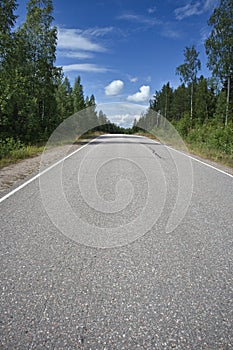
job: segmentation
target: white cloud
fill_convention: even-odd
[[[195,15],[200,15],[212,9],[216,6],[218,0],[207,0],[203,1],[198,1],[194,3],[189,2],[189,3],[182,7],[175,9],[175,13],[176,19],[181,20],[188,17]]]
[[[175,9],[175,11],[176,19],[181,20],[187,17],[200,14],[200,8],[199,10],[200,4],[200,2],[197,2],[193,4],[189,3],[182,7]]]
[[[88,35],[86,36],[91,36],[102,37],[107,34],[112,32],[115,29],[112,27],[104,27],[102,28],[96,27],[92,28],[90,28],[82,31],[82,33],[84,36]]]
[[[63,70],[64,72],[75,71],[82,71],[98,73],[104,73],[108,71],[109,71],[109,69],[102,67],[100,67],[94,64],[90,64],[84,63],[82,64],[77,64],[65,65],[63,66]]]
[[[108,27],[102,28],[95,27],[84,30],[76,29],[72,29],[58,28],[58,56],[70,58],[75,59],[88,59],[93,58],[95,53],[104,52],[107,50],[101,43],[96,41],[96,38],[101,37],[112,31],[113,29],[112,27]],[[74,63],[76,64],[63,65],[63,72],[76,71],[82,71],[98,73],[104,73],[110,70],[104,67],[100,67],[95,64],[84,63],[80,64]]]
[[[131,77],[133,78],[129,78],[130,82],[134,83],[138,81],[138,77]]]
[[[135,93],[136,94],[130,95],[127,98],[128,101],[137,102],[148,102],[150,95],[150,86],[146,86],[144,85],[140,87],[140,91]]]
[[[61,28],[59,29],[58,30],[58,49],[79,50],[95,52],[101,52],[105,51],[105,48],[99,44],[91,41],[91,39],[87,38],[80,30],[76,29],[65,29]]]
[[[117,17],[117,19],[123,20],[127,20],[133,22],[144,24],[151,26],[158,25],[162,24],[163,23],[159,20],[155,18],[147,17],[139,15],[138,15],[131,13],[127,13]]]
[[[124,86],[124,85],[123,81],[119,80],[115,80],[110,83],[110,84],[105,87],[105,94],[108,96],[114,96],[119,95],[122,90]]]
[[[132,127],[132,125],[134,121],[134,119],[139,119],[141,115],[139,114],[132,115],[130,114],[117,114],[110,117],[110,121],[122,127],[128,128]]]
[[[206,0],[204,4],[204,11],[213,10],[214,6],[215,8],[218,2],[218,0]]]
[[[58,56],[61,57],[73,58],[82,59],[89,59],[93,57],[93,54],[89,52],[72,51],[58,50]]]
[[[143,105],[139,104],[123,102],[110,102],[112,103],[107,103],[97,104],[97,111],[102,110],[107,116],[109,120],[123,127],[131,127],[135,118],[138,120],[140,116],[144,113],[145,113],[148,108],[148,106]]]

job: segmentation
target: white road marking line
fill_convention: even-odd
[[[228,176],[233,178],[233,175],[213,166],[192,156],[180,151],[173,148],[164,144],[159,143],[161,142],[154,141],[153,139],[149,139],[152,140],[154,143],[164,145],[165,147],[170,149],[187,157],[194,160],[215,170]],[[146,136],[141,136],[144,137]]]
[[[228,176],[233,178],[233,175],[213,166],[190,155],[184,153],[173,148],[169,146],[164,145],[168,148],[189,158],[194,160],[215,170]]]
[[[93,142],[100,137],[100,136],[92,140],[75,151],[71,153],[65,157],[55,163],[41,172],[36,175],[27,181],[10,192],[1,198],[0,199],[0,203],[1,203],[8,198],[20,190],[25,187],[32,182],[38,178],[42,175],[49,171],[53,168],[67,159],[73,155],[81,150],[88,145]]]

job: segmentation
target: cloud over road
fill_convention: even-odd
[[[115,96],[119,95],[122,90],[124,86],[124,82],[120,80],[115,80],[110,83],[110,84],[105,87],[105,94],[108,96]]]
[[[140,87],[139,91],[132,95],[129,95],[127,98],[128,101],[137,102],[148,102],[148,101],[150,97],[150,86],[146,86],[144,85]]]

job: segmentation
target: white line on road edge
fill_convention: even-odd
[[[175,149],[176,148],[173,148],[164,144],[159,143],[161,142],[154,141],[153,139],[149,139],[151,140],[155,143],[158,144],[158,143],[165,146],[165,147],[170,149],[185,156],[198,162],[211,168],[228,176],[233,178],[233,175],[230,174],[220,169],[213,166],[190,155]],[[142,136],[140,137],[144,137],[146,136]]]
[[[25,187],[32,182],[38,178],[42,175],[49,171],[56,166],[73,155],[81,150],[88,145],[93,142],[100,137],[100,136],[92,140],[75,151],[71,153],[65,157],[55,163],[41,172],[36,175],[27,181],[10,192],[1,198],[0,199],[0,203],[2,202],[20,190]]]
[[[183,155],[200,163],[207,166],[208,167],[209,167],[216,170],[217,171],[229,176],[233,178],[233,175],[230,174],[220,169],[213,166],[198,159],[194,157],[177,150],[169,146],[164,145],[166,146],[166,147]]]

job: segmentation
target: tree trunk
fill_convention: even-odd
[[[229,105],[230,95],[230,76],[228,76],[227,91],[227,96],[226,111],[225,122],[225,126],[227,126],[228,120]]]
[[[165,128],[167,117],[167,109],[168,101],[167,90],[166,92],[165,107],[165,113],[164,124],[164,128]]]
[[[193,81],[191,84],[191,94],[190,109],[190,120],[192,124],[193,112]]]

